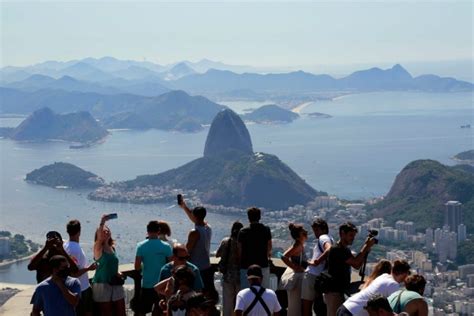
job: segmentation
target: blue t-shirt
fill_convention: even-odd
[[[161,268],[166,264],[167,260],[172,254],[172,250],[169,244],[159,239],[147,239],[137,244],[136,256],[141,258],[142,264],[143,288],[153,288],[155,284],[159,282]]]
[[[186,266],[191,269],[194,274],[195,277],[193,286],[193,290],[198,291],[202,290],[204,286],[203,283],[199,270],[195,265],[189,262],[186,262]],[[173,265],[172,262],[168,262],[170,263],[165,264],[161,270],[160,279],[160,281],[164,280],[172,276]]]
[[[45,316],[76,316],[75,307],[68,303],[64,297],[59,287],[49,277],[39,284],[36,288],[31,300],[30,304],[33,304],[37,308],[43,311]],[[65,285],[71,292],[80,296],[81,290],[81,286],[79,280],[68,276],[65,281]]]

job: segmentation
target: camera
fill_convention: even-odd
[[[368,236],[367,236],[370,240],[372,237],[375,241],[375,244],[378,244],[378,240],[379,239],[375,238],[378,234],[378,231],[373,229],[372,230],[368,230]]]
[[[183,196],[180,194],[178,194],[177,197],[177,203],[178,205],[182,205],[183,201]]]

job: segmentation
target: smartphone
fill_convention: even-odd
[[[178,194],[177,197],[177,204],[180,205],[183,203],[183,196],[180,194]]]
[[[116,219],[118,218],[118,214],[116,213],[111,213],[106,215],[106,220]]]

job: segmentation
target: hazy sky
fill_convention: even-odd
[[[89,57],[113,56],[122,59],[147,60],[163,64],[184,60],[196,61],[203,58],[221,61],[231,64],[271,66],[366,63],[471,59],[473,54],[473,3],[469,1],[428,2],[410,1],[334,2],[228,2],[172,2],[84,1],[80,2],[66,1],[56,2],[44,1],[28,2],[15,0],[10,2],[1,1],[1,60],[3,65],[25,65],[48,60],[68,60]]]

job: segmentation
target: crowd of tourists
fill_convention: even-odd
[[[287,295],[285,304],[281,304],[282,300],[270,287],[270,261],[272,250],[272,237],[270,228],[261,223],[261,211],[257,208],[247,209],[248,226],[236,221],[232,224],[230,235],[222,240],[215,255],[220,258],[218,268],[222,275],[222,293],[221,312],[216,307],[220,298],[214,284],[214,270],[210,261],[210,249],[212,229],[206,220],[206,209],[202,207],[189,208],[182,199],[178,204],[194,225],[183,244],[170,242],[171,229],[167,222],[154,220],[148,222],[146,239],[137,243],[134,269],[141,274],[141,289],[129,304],[136,314],[167,315],[242,315],[339,316],[363,315],[386,316],[398,314],[424,316],[428,314],[426,301],[422,297],[426,282],[422,275],[411,275],[409,263],[401,260],[380,260],[364,282],[351,283],[351,269],[364,268],[369,252],[377,241],[374,236],[369,235],[358,253],[353,253],[350,248],[358,232],[356,227],[348,222],[340,225],[337,242],[330,236],[327,223],[322,219],[316,219],[310,224],[316,240],[311,256],[307,258],[305,246],[309,234],[302,225],[290,223],[289,230],[293,243],[280,257],[287,268],[281,277],[280,290],[285,290]],[[95,234],[93,250],[93,260],[88,261],[80,244],[81,224],[78,220],[68,221],[66,228],[69,238],[65,242],[57,231],[47,232],[45,245],[32,259],[28,266],[29,270],[36,271],[37,286],[31,299],[32,315],[126,315],[124,277],[119,270],[119,260],[116,253],[116,244],[107,223],[115,214],[102,215]],[[88,271],[95,271],[92,280],[88,276]],[[287,303],[287,311],[281,308]]]

